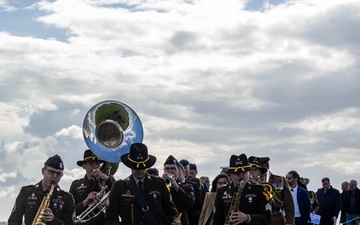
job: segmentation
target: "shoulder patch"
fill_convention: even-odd
[[[61,189],[59,191],[65,194],[73,196],[72,193],[69,192],[65,190]]]

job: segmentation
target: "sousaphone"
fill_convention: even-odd
[[[97,156],[103,160],[112,163],[117,163],[121,162],[120,156],[129,152],[132,143],[141,143],[143,140],[143,129],[141,121],[137,114],[127,104],[112,100],[107,100],[94,105],[87,113],[84,119],[83,126],[83,135],[86,143],[90,150]]]

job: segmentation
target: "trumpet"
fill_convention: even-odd
[[[172,185],[172,178],[175,176],[173,175],[169,176],[165,176],[164,179],[167,187],[171,187]]]

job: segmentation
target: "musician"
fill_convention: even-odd
[[[266,168],[268,172],[261,174],[261,178],[262,182],[268,182],[272,184],[276,189],[276,193],[274,197],[274,203],[272,213],[272,220],[270,225],[290,225],[294,224],[295,220],[295,208],[293,196],[289,185],[284,176],[277,175],[269,171],[270,164],[269,163],[270,157],[260,157],[261,163],[261,167]]]
[[[40,214],[44,223],[55,225],[73,225],[72,215],[74,211],[74,201],[71,194],[63,190],[61,190],[58,184],[63,175],[64,165],[60,156],[55,155],[47,159],[42,170],[43,179],[35,185],[30,185],[22,187],[19,194],[16,199],[15,203],[8,221],[9,225],[23,225],[23,216],[25,219],[25,224],[29,225],[33,223],[35,217],[44,198],[49,192],[54,182],[55,187],[50,197],[49,207],[43,208],[43,212]]]
[[[270,197],[264,186],[260,185],[253,185],[249,183],[249,172],[250,166],[246,155],[244,154],[231,156],[228,170],[232,181],[230,185],[227,185],[218,189],[215,201],[215,207],[216,209],[214,217],[214,225],[232,224],[236,225],[241,224],[245,224],[268,225],[271,220],[271,207],[269,203]],[[239,198],[235,197],[239,196]]]
[[[131,169],[131,175],[124,180],[117,180],[112,186],[109,196],[109,204],[106,210],[104,223],[107,225],[162,225],[166,225],[170,224],[175,225],[180,225],[181,223],[177,218],[179,214],[173,202],[169,191],[165,183],[164,179],[156,176],[151,176],[146,173],[146,169],[152,167],[156,161],[156,157],[148,154],[148,150],[146,145],[142,143],[135,143],[131,145],[129,153],[121,155],[121,160],[125,166]],[[161,223],[165,221],[168,223]]]
[[[180,214],[182,212],[181,221],[181,225],[190,225],[189,220],[188,213],[189,209],[193,208],[195,201],[194,191],[193,187],[189,182],[185,180],[184,172],[184,168],[177,160],[173,155],[169,155],[164,164],[164,172],[162,176],[163,178],[167,177],[171,180],[171,184],[169,186],[172,198],[175,205]]]
[[[194,205],[188,212],[189,221],[190,225],[198,225],[200,214],[205,196],[205,192],[203,188],[202,183],[198,178],[191,176],[190,172],[191,168],[191,164],[188,160],[184,159],[183,159],[178,162],[184,167],[184,175],[187,183],[189,183],[193,186],[194,190],[195,197],[195,201]]]
[[[110,174],[106,174],[101,171],[101,164],[106,163],[98,157],[90,150],[86,150],[83,156],[83,160],[77,161],[77,165],[83,168],[86,172],[83,178],[75,180],[71,184],[69,192],[74,196],[76,207],[76,216],[80,216],[89,221],[86,222],[78,221],[75,218],[76,224],[99,225],[103,224],[104,213],[99,213],[99,215],[93,218],[86,216],[81,215],[85,210],[87,210],[89,205],[95,200],[94,204],[101,199],[102,194],[96,195],[102,190],[104,190],[100,193],[105,193],[109,191],[112,185],[115,180]],[[93,212],[99,212],[98,209]]]

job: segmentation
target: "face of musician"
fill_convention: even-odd
[[[256,181],[258,181],[260,179],[261,173],[260,169],[256,168],[251,168],[249,171],[250,176]]]
[[[54,182],[56,184],[58,184],[60,180],[63,175],[63,170],[56,169],[52,167],[45,165],[42,169],[43,180],[42,183],[45,189],[49,190],[51,187],[52,182]]]
[[[100,162],[98,161],[90,161],[88,162],[84,162],[82,165],[82,166],[86,171],[87,176],[90,180],[91,178],[95,179],[96,178],[95,175],[95,171],[98,170],[99,170],[100,166]]]
[[[189,173],[189,177],[190,176],[194,178],[196,178],[197,174],[197,171],[193,169],[190,169]]]
[[[188,178],[190,174],[190,164],[186,164],[188,165],[184,166],[184,172],[185,178]]]
[[[146,173],[146,169],[136,170],[135,169],[131,169],[132,176],[139,180],[140,180],[144,177]]]
[[[178,178],[179,169],[177,165],[178,164],[165,164],[164,167],[164,172],[163,177],[169,176],[169,177],[173,175],[174,179],[177,180]]]
[[[241,185],[240,184],[240,181],[243,180],[245,184],[246,183],[249,181],[249,173],[247,170],[246,172],[236,173],[230,173],[230,177],[233,183],[237,186]]]
[[[181,166],[178,171],[178,180],[181,182],[185,182],[185,178],[184,171],[185,170],[181,169]]]
[[[223,178],[219,178],[216,184],[216,188],[218,189],[223,186],[227,184],[228,183],[226,179],[227,178],[221,177]]]

